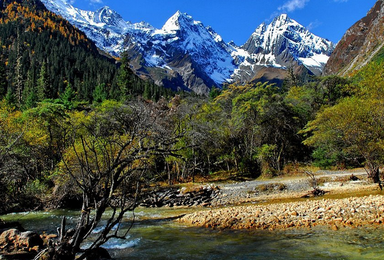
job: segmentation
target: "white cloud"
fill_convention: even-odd
[[[287,0],[282,6],[278,7],[278,10],[281,12],[292,12],[298,9],[303,9],[305,6],[310,0]],[[344,3],[350,1],[348,0],[333,0],[333,2],[340,3]]]
[[[321,24],[321,22],[317,20],[314,21],[310,23],[310,24],[305,27],[310,31],[320,26]]]
[[[311,0],[290,0],[283,5],[279,7],[278,8],[279,11],[286,12],[292,12],[296,10],[297,9],[301,9],[305,7],[306,3],[310,1]],[[341,0],[343,1],[345,0]]]
[[[103,2],[103,0],[90,0],[91,3],[96,4],[102,4]]]

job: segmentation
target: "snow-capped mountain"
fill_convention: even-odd
[[[324,66],[334,47],[332,43],[310,33],[307,29],[285,15],[275,18],[271,24],[261,24],[245,44],[239,47],[232,43],[225,43],[220,36],[210,27],[206,27],[202,22],[196,21],[189,15],[177,11],[164,25],[161,29],[157,29],[144,22],[135,24],[124,21],[119,14],[107,7],[103,7],[95,12],[80,10],[72,6],[65,0],[41,0],[49,10],[59,14],[81,30],[85,32],[88,37],[94,41],[99,48],[115,56],[119,56],[123,51],[127,51],[133,70],[140,76],[153,79],[157,84],[176,89],[188,89],[200,94],[206,94],[212,86],[220,87],[223,83],[234,81],[245,82],[264,77],[268,71],[280,71],[276,74],[284,74],[286,67],[299,66],[304,66],[314,74],[319,74]]]
[[[262,68],[269,67],[285,69],[292,66],[299,65],[304,65],[308,70],[314,74],[319,75],[327,62],[328,59],[334,49],[334,44],[327,40],[319,37],[309,32],[306,28],[287,16],[285,13],[275,18],[269,25],[264,23],[259,26],[244,45],[240,49],[235,49],[233,56],[244,60],[239,65],[233,77],[233,78],[242,82],[253,79]]]
[[[226,45],[222,41],[221,37],[210,28],[206,28],[201,22],[193,20],[191,16],[182,13],[178,11],[167,21],[161,29],[155,30],[145,35],[131,34],[130,41],[128,49],[131,56],[137,56],[139,53],[143,60],[136,62],[145,67],[156,68],[161,68],[167,71],[176,72],[187,87],[198,93],[205,93],[213,86],[218,86],[222,84],[231,77],[236,67],[230,53],[225,49]]]
[[[49,10],[59,15],[81,30],[92,40],[96,43],[97,47],[117,57],[123,49],[125,36],[131,30],[137,26],[125,21],[120,15],[108,7],[104,7],[94,12],[81,10],[74,7],[65,0],[41,0],[47,8]],[[144,31],[147,27],[142,26]]]

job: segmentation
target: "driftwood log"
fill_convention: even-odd
[[[219,187],[208,186],[202,187],[189,191],[185,189],[173,188],[160,189],[156,189],[146,192],[141,201],[140,206],[145,207],[167,207],[184,206],[188,207],[195,206],[210,206],[213,199],[217,197],[219,193]]]

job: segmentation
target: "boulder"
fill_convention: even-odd
[[[10,229],[1,233],[0,238],[0,252],[5,252],[9,253],[14,252],[28,252],[37,253],[43,245],[43,241],[40,236],[36,233],[31,231],[22,232],[16,229]]]
[[[43,245],[43,241],[41,237],[36,233],[31,231],[27,231],[21,233],[18,239],[18,247],[24,249],[28,249],[25,251],[33,251],[38,252],[39,250]]]
[[[16,229],[10,229],[1,233],[0,238],[0,251],[8,252],[17,251],[15,247],[16,243],[20,234],[20,231]]]

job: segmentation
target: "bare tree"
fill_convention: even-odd
[[[45,254],[51,259],[87,259],[93,251],[98,249],[111,238],[125,238],[129,230],[122,233],[120,229],[124,214],[136,208],[142,184],[152,157],[159,155],[175,155],[172,147],[181,135],[180,131],[175,133],[172,121],[171,110],[157,109],[155,104],[149,103],[138,103],[127,105],[113,104],[109,103],[98,110],[94,111],[83,117],[74,117],[70,125],[71,129],[70,133],[72,140],[71,145],[63,155],[61,166],[64,176],[69,175],[76,186],[81,190],[83,197],[81,215],[75,229],[66,230],[65,218],[59,232],[59,239],[56,243],[52,243]],[[106,225],[88,249],[81,249],[81,245],[91,234],[94,229],[99,226],[105,212],[109,207],[113,212],[107,219]]]
[[[318,181],[318,180],[313,172],[308,170],[305,170],[306,176],[307,174],[309,184],[312,188],[313,190],[309,192],[309,195],[308,195],[304,195],[307,196],[311,195],[312,196],[318,197],[316,196],[322,196],[327,192],[319,188]]]

